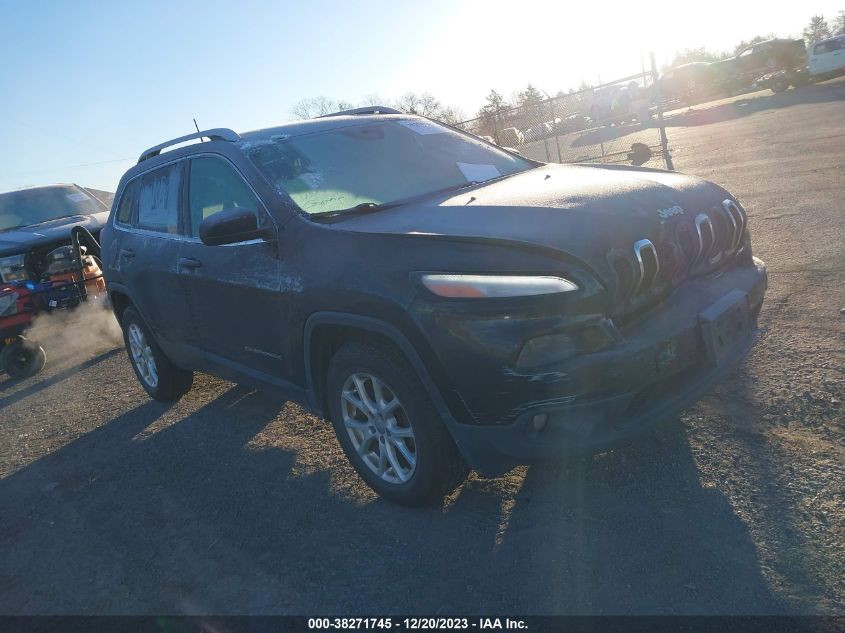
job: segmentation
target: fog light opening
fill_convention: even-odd
[[[532,417],[532,427],[536,432],[540,432],[546,427],[548,419],[548,415],[544,413],[536,415]]]

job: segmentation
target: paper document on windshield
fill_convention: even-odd
[[[497,168],[493,165],[487,164],[473,164],[458,162],[456,164],[468,182],[483,182],[500,176],[501,174]]]

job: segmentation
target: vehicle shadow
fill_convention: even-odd
[[[632,134],[645,131],[653,128],[653,124],[650,122],[645,124],[639,123],[630,123],[597,127],[583,133],[572,140],[568,147],[577,148],[585,148],[597,146],[628,136]]]
[[[713,106],[706,103],[698,104],[684,110],[677,110],[664,115],[664,122],[667,127],[683,127],[707,125],[731,120],[768,110],[778,109],[807,104],[815,104],[845,100],[845,80],[834,81],[810,85],[780,93],[763,92],[746,98],[740,98]]]
[[[122,348],[115,348],[101,353],[82,362],[72,364],[44,377],[35,376],[32,383],[6,396],[0,398],[0,409],[49,387],[59,383],[79,372],[94,366],[122,352]],[[4,377],[0,382],[0,394],[28,379],[16,379],[3,372],[0,375]],[[65,361],[70,357],[62,357],[48,360],[54,364],[61,361]]]
[[[5,553],[0,566],[0,612],[20,614],[233,613],[267,614],[478,613],[774,613],[780,610],[759,572],[756,552],[745,527],[718,490],[702,487],[683,429],[676,423],[625,448],[566,466],[521,468],[499,479],[472,478],[443,508],[408,509],[392,505],[365,491],[341,455],[330,427],[269,395],[236,386],[187,415],[181,408],[148,401],[0,481],[0,545]]]
[[[293,461],[291,453],[255,454],[242,450],[245,444],[279,412],[284,401],[235,386],[190,415],[180,418],[178,408],[149,400],[0,481],[0,505],[5,519],[0,523],[0,542],[5,556],[0,568],[0,612],[32,614],[53,613],[129,613],[146,610],[142,605],[157,604],[164,610],[190,611],[189,594],[183,594],[179,583],[192,576],[203,584],[235,570],[222,568],[201,568],[184,552],[206,551],[227,538],[227,530],[235,529],[246,537],[254,526],[249,513],[242,513],[244,502],[253,506],[266,505],[264,483],[269,480],[283,480]],[[237,480],[246,471],[250,471],[246,482]],[[214,518],[227,517],[223,526]]]
[[[472,579],[464,578],[483,599],[480,605],[469,600],[458,582],[448,593],[447,609],[492,612],[498,611],[540,614],[767,614],[783,612],[783,607],[772,594],[762,574],[756,550],[747,527],[735,513],[725,496],[714,487],[703,487],[682,425],[676,420],[627,447],[562,466],[531,466],[516,497],[502,537],[490,555],[474,561]],[[506,573],[509,588],[497,591],[490,579],[499,578]],[[458,500],[454,513],[479,502],[471,498]]]
[[[711,456],[710,469],[733,474],[729,485],[733,494],[742,489],[750,524],[766,548],[761,555],[771,575],[778,578],[782,593],[789,596],[793,612],[812,614],[824,613],[843,615],[845,580],[841,556],[837,556],[836,544],[843,524],[840,514],[845,490],[840,448],[825,439],[824,419],[832,414],[823,407],[824,400],[805,402],[800,410],[790,410],[791,404],[772,406],[752,385],[757,379],[745,369],[728,382],[721,385],[699,405],[711,424],[694,430],[696,443],[709,443],[713,426],[717,427],[721,441],[735,448],[729,456],[719,454]]]

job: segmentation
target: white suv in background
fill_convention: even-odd
[[[808,65],[810,74],[813,78],[829,75],[841,74],[845,73],[845,35],[840,35],[835,37],[823,40],[818,42],[813,45],[809,53],[809,61]]]

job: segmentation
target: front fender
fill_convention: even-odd
[[[376,318],[355,314],[341,312],[323,311],[312,314],[307,320],[304,327],[303,348],[306,384],[310,409],[321,415],[325,415],[321,400],[313,362],[313,347],[315,339],[314,332],[320,326],[331,325],[351,328],[383,336],[395,344],[415,371],[442,418],[451,430],[457,422],[453,413],[422,357],[406,335],[395,326]]]

